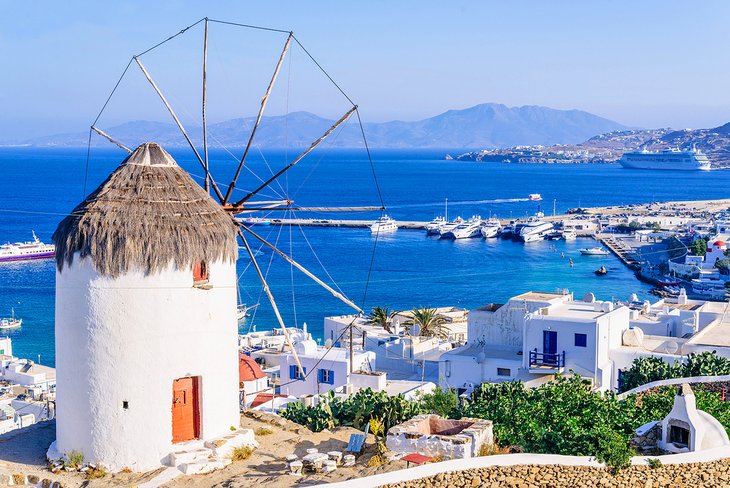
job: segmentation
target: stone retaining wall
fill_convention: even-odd
[[[607,468],[583,466],[534,465],[520,466],[496,466],[453,472],[442,473],[429,477],[387,485],[388,488],[411,488],[508,487],[520,488],[535,487],[612,487],[624,488],[694,487],[692,488],[730,486],[730,460],[713,461],[715,462],[668,465],[653,468],[646,466],[633,466],[614,474]]]

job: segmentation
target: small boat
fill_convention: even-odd
[[[250,315],[249,312],[259,306],[259,303],[256,304],[251,306],[248,306],[244,304],[238,306],[237,309],[237,317],[238,321],[241,321]]]
[[[40,241],[33,231],[33,241],[10,243],[0,245],[0,262],[27,260],[50,258],[54,257],[55,253],[55,246],[51,244],[46,244]]]
[[[20,328],[22,325],[22,318],[16,318],[14,314],[14,309],[11,309],[11,318],[4,318],[0,319],[0,330],[10,330]]]
[[[605,256],[609,254],[609,251],[606,250],[600,247],[594,247],[592,248],[584,248],[579,250],[579,251],[582,255],[599,256]]]
[[[601,276],[606,275],[608,271],[607,270],[604,266],[602,266],[597,270],[593,272],[598,276]]]
[[[383,215],[375,222],[370,226],[371,233],[377,234],[382,233],[396,231],[398,228],[396,221],[387,215]]]
[[[532,193],[534,194],[529,194],[528,199],[531,201],[541,201],[542,199],[542,198],[541,194],[537,193]]]
[[[665,276],[657,280],[657,284],[664,287],[675,287],[681,285],[682,281],[682,280],[676,278],[676,276],[674,277],[667,275],[665,275]]]

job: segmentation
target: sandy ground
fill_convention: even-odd
[[[369,435],[362,455],[358,456],[355,467],[339,467],[335,472],[327,474],[306,474],[297,477],[289,475],[285,465],[285,456],[295,452],[301,459],[306,453],[306,449],[316,447],[320,452],[345,451],[350,434],[360,432],[348,427],[343,427],[330,431],[313,433],[295,424],[280,420],[277,425],[244,416],[241,421],[242,427],[257,430],[263,427],[272,431],[269,435],[256,435],[260,447],[248,459],[233,463],[224,469],[203,475],[179,476],[163,486],[171,488],[216,487],[260,487],[273,488],[297,486],[308,486],[362,477],[405,468],[406,462],[398,461],[370,469],[367,464],[374,452],[374,437]],[[47,469],[45,455],[46,450],[55,437],[55,421],[41,423],[0,436],[0,473],[22,473],[61,482],[66,488],[89,487],[124,487],[135,486],[151,479],[163,469],[146,473],[119,473],[94,480],[86,480],[82,474],[65,472],[54,474]]]

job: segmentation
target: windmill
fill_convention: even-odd
[[[292,352],[296,364],[303,370],[273,293],[257,259],[251,242],[256,242],[284,260],[325,290],[359,314],[363,313],[362,308],[342,293],[335,289],[264,237],[239,221],[234,216],[259,211],[351,211],[385,211],[381,197],[379,206],[351,207],[299,207],[288,197],[276,200],[261,200],[261,194],[307,156],[346,122],[350,119],[356,119],[371,168],[372,160],[357,105],[348,96],[302,44],[292,31],[283,30],[212,19],[205,17],[148,49],[132,56],[89,130],[89,148],[94,132],[128,153],[133,152],[128,146],[99,127],[98,123],[107,106],[132,65],[136,65],[165,108],[204,172],[203,188],[212,195],[237,224],[237,235],[249,258],[278,323]],[[285,40],[280,56],[262,97],[256,118],[241,156],[228,184],[220,186],[209,170],[209,151],[207,119],[208,37],[210,24],[220,24],[281,34]],[[238,183],[262,121],[265,111],[283,64],[292,45],[297,45],[349,103],[348,110],[297,156],[276,172],[239,198],[233,198]],[[144,56],[173,39],[188,32],[199,24],[203,24],[203,46],[201,88],[201,103],[202,152],[195,144],[168,99],[143,62]],[[350,372],[353,368],[352,350],[350,356]],[[349,328],[351,337],[353,324]],[[350,349],[354,342],[350,339]]]

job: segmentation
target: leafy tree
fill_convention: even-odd
[[[703,239],[697,239],[692,242],[689,248],[692,254],[698,256],[705,256],[707,251],[707,242]]]
[[[367,318],[367,323],[373,325],[382,326],[388,333],[392,332],[391,324],[393,318],[397,312],[391,312],[388,307],[377,306],[372,308],[370,315]]]
[[[635,231],[641,229],[642,227],[641,223],[637,222],[639,221],[633,220],[635,221],[631,221],[628,225],[629,230],[631,231]]]
[[[720,272],[720,273],[725,275],[730,274],[730,259],[719,259],[715,262],[715,266]]]
[[[682,366],[680,362],[676,362],[671,365],[660,358],[654,356],[638,357],[633,361],[632,365],[628,370],[624,371],[621,377],[621,391],[627,391],[647,383],[655,381],[678,377],[682,376]]]
[[[445,326],[447,321],[444,317],[438,314],[436,308],[422,307],[410,311],[410,317],[405,323],[410,326],[418,326],[419,330],[419,336],[446,338],[448,337],[448,330]]]
[[[432,392],[418,395],[417,401],[419,402],[420,411],[423,413],[433,413],[445,418],[460,418],[462,415],[458,396],[455,389],[445,389],[437,388]]]

